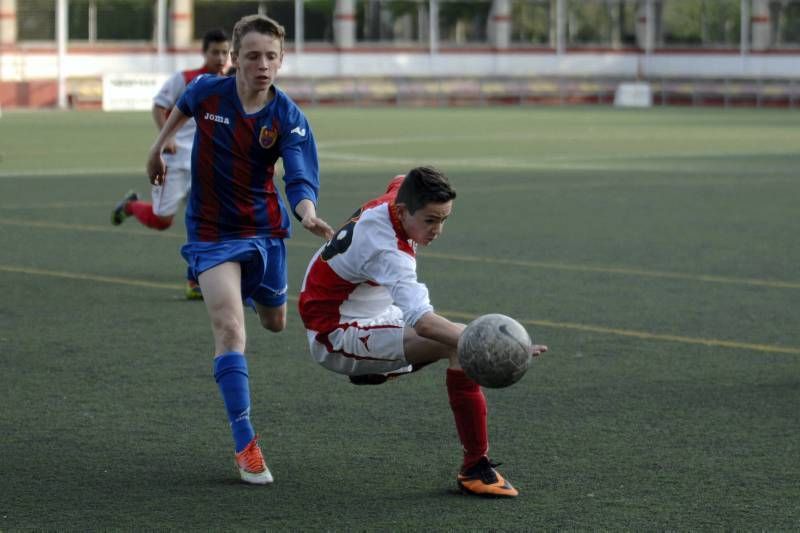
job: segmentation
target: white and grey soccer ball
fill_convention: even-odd
[[[513,318],[500,314],[488,314],[479,317],[470,323],[462,333],[458,343],[458,355],[461,366],[468,376],[482,386],[492,388],[500,388],[509,386],[520,380],[527,370],[531,356],[532,340],[525,328]]]

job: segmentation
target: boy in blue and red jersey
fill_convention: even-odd
[[[236,71],[235,77],[200,76],[188,86],[149,152],[147,170],[153,185],[163,182],[165,169],[161,154],[166,141],[192,116],[198,124],[192,151],[192,188],[186,212],[187,242],[180,251],[197,277],[210,318],[215,345],[214,372],[228,414],[235,445],[236,462],[242,481],[257,484],[271,483],[273,478],[267,467],[250,420],[249,376],[245,356],[244,300],[253,304],[265,329],[277,332],[285,328],[287,276],[284,239],[290,236],[289,213],[275,187],[273,179],[276,160],[283,159],[285,191],[292,212],[307,230],[328,240],[333,235],[330,226],[315,214],[319,185],[316,145],[307,119],[291,99],[272,84],[282,63],[285,31],[281,25],[266,16],[244,16],[234,27],[231,57]]]
[[[166,142],[163,152],[164,161],[168,169],[168,179],[165,179],[163,185],[153,186],[151,192],[151,202],[140,200],[138,194],[130,189],[112,211],[111,218],[112,225],[121,225],[128,217],[133,216],[143,225],[159,231],[167,230],[172,225],[174,216],[183,202],[187,199],[191,184],[190,166],[193,141],[195,134],[195,121],[191,118],[176,133],[174,137]],[[167,79],[153,100],[152,113],[155,124],[160,132],[178,100],[190,82],[202,74],[221,75],[229,61],[230,44],[228,36],[220,28],[206,32],[203,39],[203,50],[204,63],[201,68],[176,72]],[[190,277],[185,290],[186,297],[193,300],[201,299],[202,295],[196,280]]]

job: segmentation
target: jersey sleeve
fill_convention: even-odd
[[[187,86],[185,90],[178,100],[176,107],[185,115],[193,117],[197,108],[200,94],[204,79],[208,76],[204,74],[197,77],[191,82]]]
[[[399,250],[382,250],[375,254],[366,261],[363,267],[364,272],[368,277],[388,290],[395,305],[402,310],[404,321],[412,328],[420,318],[427,313],[433,311],[427,287],[417,280],[415,259],[406,253]]]
[[[279,146],[284,168],[284,177],[286,196],[290,204],[292,211],[299,220],[295,210],[298,203],[304,199],[310,199],[316,206],[319,192],[319,168],[316,144],[310,125],[305,117],[298,109],[294,113],[289,113],[286,125],[287,132],[281,136]]]
[[[177,72],[167,79],[153,99],[153,103],[158,106],[167,109],[172,109],[185,89],[186,85],[182,73]]]

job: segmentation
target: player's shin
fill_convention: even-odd
[[[228,416],[235,445],[236,452],[242,451],[255,436],[255,432],[250,421],[250,406],[249,379],[246,359],[242,353],[236,352],[228,352],[214,358],[214,376],[223,398]]]
[[[464,450],[464,460],[462,468],[469,468],[475,464],[488,453],[487,407],[485,398],[480,386],[468,377],[462,370],[449,368],[447,372],[446,381],[449,400],[453,413],[458,434]]]

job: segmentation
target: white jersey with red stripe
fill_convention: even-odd
[[[196,77],[209,71],[204,67],[199,69],[180,71],[169,77],[153,99],[154,104],[171,112],[178,100],[185,90],[188,84]],[[176,153],[172,154],[168,153],[163,154],[165,165],[169,168],[189,169],[191,165],[191,153],[196,127],[194,119],[190,118],[178,131],[175,135]]]
[[[393,203],[404,176],[397,176],[391,181],[385,194],[365,204],[312,258],[303,281],[299,302],[299,312],[307,329],[318,332],[330,332],[342,324],[358,322],[382,315],[394,305],[402,311],[402,321],[411,328],[424,314],[433,311],[427,287],[416,279],[416,244],[406,236]]]

